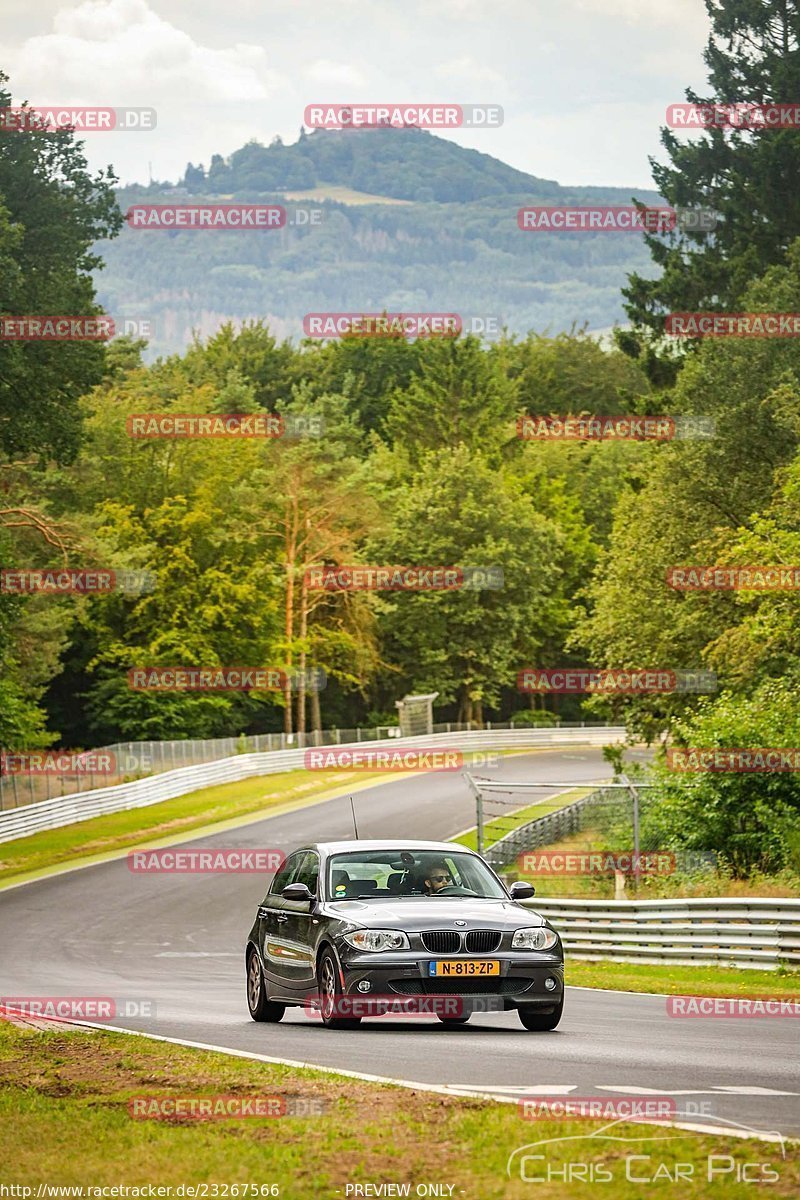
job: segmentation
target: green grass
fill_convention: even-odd
[[[800,997],[800,971],[785,972],[749,970],[716,966],[696,966],[692,964],[667,965],[580,960],[567,953],[566,977],[568,984],[580,986],[639,992],[704,996],[793,998]]]
[[[316,771],[297,770],[208,788],[150,806],[107,815],[0,844],[0,883],[67,862],[121,851],[155,839],[177,839],[208,826],[224,827],[224,823],[303,806],[346,789],[353,791],[385,778],[373,772],[333,770]]]
[[[513,830],[529,822],[565,807],[592,792],[592,787],[573,789],[542,801],[532,803],[522,808],[511,811],[484,824],[484,843],[487,848]],[[452,839],[473,850],[477,849],[477,829],[473,828]]]
[[[585,1136],[604,1124],[590,1119],[522,1121],[516,1105],[445,1096],[359,1081],[311,1070],[300,1070],[106,1032],[19,1029],[0,1020],[0,1160],[6,1165],[2,1182],[38,1188],[38,1184],[145,1187],[207,1184],[277,1186],[282,1200],[345,1199],[347,1185],[388,1183],[416,1185],[434,1182],[452,1187],[451,1196],[468,1200],[521,1200],[534,1194],[531,1184],[505,1174],[508,1155],[524,1145],[552,1138],[576,1137],[580,1140],[536,1148],[561,1172],[565,1161],[603,1162],[615,1178],[608,1197],[639,1200],[642,1185],[625,1181],[625,1155],[651,1155],[651,1165],[685,1163],[693,1166],[692,1197],[751,1197],[752,1184],[705,1182],[707,1155],[728,1153],[738,1162],[768,1162],[780,1174],[769,1194],[781,1197],[799,1194],[800,1173],[792,1147],[783,1161],[779,1147],[730,1137],[675,1131],[675,1140],[662,1141],[666,1130],[640,1124],[615,1125],[613,1135],[631,1141],[591,1143]],[[178,1098],[219,1096],[283,1096],[322,1107],[321,1115],[197,1121],[193,1119],[133,1120],[128,1104],[134,1096]],[[588,1195],[586,1183],[537,1183],[534,1193],[545,1200]],[[436,1029],[449,1044],[470,1042],[470,1032]],[[279,1030],[263,1029],[264,1050],[274,1052],[280,1043]],[[519,1031],[520,1047],[540,1045],[542,1036]]]

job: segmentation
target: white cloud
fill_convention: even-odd
[[[362,72],[350,64],[323,59],[318,59],[307,68],[305,72],[306,76],[315,83],[350,86],[359,88],[365,86],[367,81]]]
[[[37,103],[84,103],[89,102],[114,104],[136,102],[158,107],[158,96],[168,97],[170,105],[194,97],[212,101],[249,101],[267,98],[278,78],[269,71],[265,52],[259,44],[239,44],[226,48],[212,48],[199,43],[154,12],[144,0],[86,0],[76,8],[59,10],[53,21],[54,33],[30,37],[20,47],[12,61],[14,91]]]
[[[707,26],[707,14],[703,0],[571,0],[577,9],[610,19],[623,20],[626,24],[665,25],[674,25],[683,30],[695,23],[700,30]]]
[[[463,80],[500,85],[504,83],[503,76],[486,65],[478,63],[471,55],[465,55],[459,58],[439,65],[436,69],[437,76],[449,79]]]

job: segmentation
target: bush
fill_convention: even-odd
[[[511,718],[511,725],[515,728],[544,727],[553,727],[559,725],[559,718],[553,713],[546,710],[540,710],[526,709],[513,714]]]
[[[674,771],[662,760],[656,767],[655,779],[660,788],[652,793],[642,823],[642,843],[668,849],[715,850],[735,878],[746,878],[756,871],[771,874],[800,866],[800,781],[795,771],[746,773],[730,771]],[[712,701],[703,702],[692,716],[676,725],[675,746],[686,748],[800,748],[800,719],[795,686],[787,682],[770,681],[749,697],[725,693]]]

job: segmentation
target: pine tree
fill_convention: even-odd
[[[800,235],[800,128],[738,128],[730,126],[709,129],[689,140],[664,127],[660,138],[670,158],[669,165],[651,159],[654,180],[661,194],[672,207],[711,208],[718,216],[714,235],[677,231],[665,237],[645,235],[654,261],[661,269],[660,278],[652,280],[633,274],[625,291],[627,311],[640,336],[622,335],[619,342],[630,354],[640,352],[648,337],[663,331],[665,314],[674,311],[735,311],[749,282],[772,264],[781,263],[792,240]],[[701,98],[688,88],[685,96],[691,104],[755,103],[800,104],[800,5],[794,0],[705,0],[713,28],[703,57],[709,70],[709,95]]]

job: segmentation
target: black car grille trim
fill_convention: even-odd
[[[493,930],[479,930],[468,932],[466,936],[466,948],[468,953],[490,953],[498,949],[500,945],[502,937],[501,932]]]
[[[433,979],[420,978],[396,979],[389,981],[389,988],[395,993],[405,995],[439,995],[520,994],[529,990],[533,985],[533,980],[524,978],[510,977]]]
[[[440,931],[424,931],[420,936],[425,949],[432,953],[452,954],[457,953],[461,950],[461,934],[455,931],[444,930]]]

